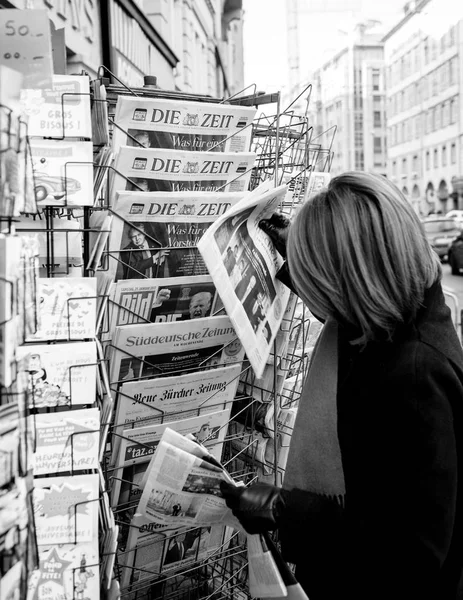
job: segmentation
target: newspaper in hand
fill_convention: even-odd
[[[128,279],[158,278],[207,275],[207,270],[203,260],[196,246],[210,225],[221,215],[235,205],[243,197],[243,193],[208,193],[202,192],[192,193],[178,192],[162,193],[118,192],[116,196],[113,219],[106,258],[108,273],[114,276],[116,280]],[[91,221],[91,227],[99,217],[96,212]]]
[[[217,192],[245,192],[248,188],[252,168],[254,164],[255,154],[248,153],[183,152],[176,150],[139,148],[127,146],[121,146],[116,156],[114,168],[116,173],[112,187],[112,193],[122,190],[184,192],[188,191]]]
[[[220,490],[220,481],[230,481],[230,477],[225,472],[218,462],[213,460],[205,449],[194,450],[196,455],[187,450],[189,440],[183,438],[183,444],[176,444],[176,440],[183,437],[170,430],[166,428],[151,460],[145,478],[145,484],[138,508],[137,513],[156,523],[161,524],[198,526],[222,523],[240,527],[226,504]],[[174,443],[169,443],[169,439]]]
[[[117,99],[113,145],[116,149],[123,145],[151,148],[162,148],[186,151],[245,152],[249,150],[252,133],[252,122],[257,110],[253,107],[236,106],[220,103],[191,102],[158,98],[146,98],[120,95]]]
[[[198,248],[212,277],[227,312],[246,351],[247,356],[257,377],[261,377],[270,354],[273,342],[279,330],[291,291],[275,277],[283,263],[283,259],[277,252],[271,240],[259,227],[260,220],[268,218],[278,209],[286,194],[286,186],[281,186],[275,189],[271,188],[269,182],[266,182],[247,195],[236,205],[215,221],[198,243]]]

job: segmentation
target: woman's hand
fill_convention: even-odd
[[[248,487],[241,487],[232,485],[222,481],[220,485],[221,491],[227,505],[246,531],[247,533],[254,534],[276,529],[279,524],[279,520],[285,507],[280,488],[264,483],[257,483]]]
[[[276,212],[268,219],[263,219],[259,222],[259,226],[272,240],[277,250],[283,258],[286,258],[286,245],[289,229],[290,221],[286,216],[281,213]]]

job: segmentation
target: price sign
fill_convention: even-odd
[[[29,89],[46,88],[51,88],[53,71],[52,62],[51,39],[49,20],[46,10],[33,10],[5,9],[0,11],[0,65],[4,65],[23,74],[23,88]]]

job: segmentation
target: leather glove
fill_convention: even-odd
[[[250,534],[256,534],[276,529],[285,507],[285,504],[281,492],[281,488],[263,483],[257,483],[249,487],[238,487],[222,481],[220,485],[220,488],[227,505],[249,535]]]
[[[276,212],[268,219],[263,219],[259,222],[259,226],[272,240],[277,250],[283,258],[286,258],[286,245],[289,229],[290,221],[286,216],[281,213]]]

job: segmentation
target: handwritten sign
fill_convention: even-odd
[[[2,40],[0,52],[0,65],[4,65],[23,74],[23,87],[27,89],[51,88],[53,71],[52,62],[51,39],[49,20],[46,10],[31,10],[5,9],[0,11],[0,39]]]

